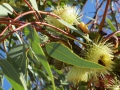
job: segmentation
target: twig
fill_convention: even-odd
[[[21,14],[11,21],[11,23],[12,23],[21,17],[25,16],[26,15],[35,13],[37,11],[29,11]],[[49,15],[53,16],[60,19],[60,17],[54,14],[48,12],[38,11],[39,13]],[[0,34],[0,38],[5,32],[12,24],[9,24]]]
[[[108,39],[116,34],[120,33],[120,30],[117,31],[112,33],[105,38],[102,42],[104,42],[108,40]]]
[[[100,9],[104,2],[104,0],[103,0],[99,6],[98,7],[96,11],[94,17],[93,15],[93,19],[96,19],[99,9]],[[87,24],[91,23],[92,21],[91,19]],[[91,25],[91,27],[92,27],[92,26]]]
[[[105,9],[102,20],[99,27],[99,33],[101,31],[104,25],[104,23],[107,13],[108,7],[110,3],[110,0],[107,0],[106,8]]]
[[[31,6],[27,0],[24,0],[25,2],[32,11],[35,11],[33,7]],[[39,18],[35,12],[34,14],[35,16],[37,21],[39,21]]]
[[[98,32],[95,39],[96,41],[100,41],[99,40],[101,36],[101,32],[104,25],[105,19],[107,14],[109,3],[110,5],[110,0],[107,0],[106,6],[105,9],[101,23],[100,23]]]
[[[3,40],[13,33],[20,30],[25,27],[29,25],[33,24],[37,23],[35,24],[45,25],[49,27],[53,28],[58,31],[65,35],[67,35],[69,38],[76,39],[75,37],[61,29],[58,28],[52,25],[48,24],[44,22],[30,22],[32,23],[27,23],[19,27],[12,31],[3,38],[1,39],[0,40],[1,42]]]

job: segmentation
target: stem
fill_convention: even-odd
[[[116,34],[120,33],[120,31],[115,31],[117,32],[114,32],[107,36],[102,42],[105,42],[106,41],[111,37]]]
[[[45,25],[49,27],[53,28],[62,33],[72,38],[77,39],[75,37],[61,29],[54,26],[50,24],[48,24],[44,22],[34,22],[41,25]]]
[[[107,13],[108,7],[110,3],[110,0],[107,0],[107,2],[106,6],[102,20],[99,27],[99,33],[101,31],[104,25],[104,23]]]
[[[6,48],[5,41],[3,41],[3,45],[4,51],[7,55],[7,49]]]
[[[19,27],[12,31],[4,37],[2,38],[0,38],[0,42],[4,40],[9,36],[15,32],[21,30],[21,28],[25,28],[23,27],[30,25],[32,23],[27,23]]]
[[[97,34],[96,41],[99,41],[100,35],[101,37],[100,32],[101,32],[104,25],[105,20],[107,13],[108,7],[110,3],[110,0],[107,0],[106,6],[105,9],[102,20],[99,27],[99,30]]]
[[[32,11],[35,11],[33,7],[29,4],[27,0],[24,0],[25,2]],[[39,21],[39,19],[36,13],[34,13],[35,16],[37,21]]]
[[[35,13],[37,11],[29,11],[24,13],[23,13],[18,16],[14,19],[13,19],[11,23],[12,23],[18,19],[26,15]],[[60,17],[54,14],[48,12],[38,11],[38,12],[42,14],[51,15],[52,16],[60,19]],[[4,34],[7,29],[12,25],[10,24],[0,33],[0,37]]]
[[[12,34],[13,33],[20,30],[25,27],[27,26],[35,23],[41,25],[45,25],[49,27],[53,28],[58,31],[67,36],[70,38],[74,39],[75,41],[76,38],[70,34],[61,29],[58,28],[52,25],[48,24],[44,22],[30,22],[32,23],[27,23],[15,29],[5,36],[4,38],[0,39],[0,41],[2,41]]]

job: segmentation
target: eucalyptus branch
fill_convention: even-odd
[[[29,11],[21,14],[11,21],[11,23],[12,23],[22,17],[26,15],[36,13],[36,11]],[[50,15],[60,19],[60,17],[54,14],[48,12],[38,11],[39,13],[47,15]],[[0,37],[4,34],[7,29],[12,25],[10,24],[0,33]]]
[[[120,33],[120,30],[119,30],[115,32],[114,32],[109,35],[104,39],[103,40],[102,42],[104,42],[108,40],[110,38],[116,34]]]
[[[20,30],[25,27],[29,25],[36,24],[34,23],[41,25],[43,25],[53,28],[58,31],[65,35],[67,35],[67,36],[72,38],[75,39],[77,39],[75,37],[61,29],[58,28],[52,25],[48,24],[44,22],[32,22],[30,23],[31,22],[27,23],[19,27],[12,31],[3,38],[1,39],[0,40],[1,41],[5,39],[10,35],[15,32]]]
[[[31,6],[27,0],[24,0],[25,2],[32,11],[35,11],[33,7]],[[39,18],[35,12],[34,14],[35,16],[37,21],[39,21]]]

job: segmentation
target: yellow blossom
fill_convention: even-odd
[[[88,78],[88,73],[85,68],[82,68],[73,66],[67,75],[67,80],[74,83],[76,85],[78,83],[80,82],[78,81],[83,81],[87,82]]]
[[[82,56],[83,58],[92,62],[94,62],[104,66],[104,68],[100,69],[95,69],[95,68],[93,69],[89,68],[85,68],[73,66],[70,70],[67,75],[67,80],[74,83],[75,84],[76,84],[81,81],[86,81],[84,82],[88,81],[89,77],[93,77],[96,78],[100,76],[101,76],[103,79],[105,75],[110,73],[108,72],[111,71],[112,71],[113,64],[114,64],[112,60],[113,58],[113,45],[110,43],[97,43],[99,44],[90,45],[84,50],[82,52]]]
[[[76,8],[71,6],[66,5],[62,7],[60,7],[60,6],[55,9],[57,10],[54,10],[51,12],[59,16],[60,18],[61,16],[61,20],[62,19],[68,23],[72,25],[77,21],[78,17],[78,11],[76,11]],[[62,29],[66,27],[53,17],[51,16],[47,16],[47,18],[46,18],[48,23],[49,23],[57,27]]]

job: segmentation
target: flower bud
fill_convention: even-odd
[[[86,25],[82,22],[81,21],[78,25],[78,26],[85,34],[89,33],[89,31],[87,25]]]

